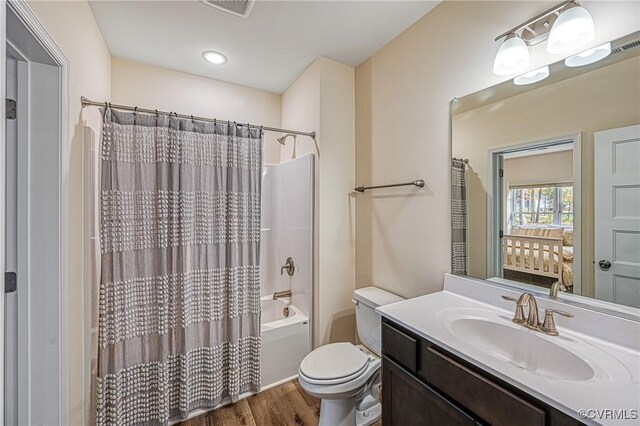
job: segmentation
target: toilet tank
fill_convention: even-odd
[[[404,300],[403,298],[394,294],[373,286],[363,288],[356,289],[353,294],[353,298],[356,305],[356,315],[357,331],[359,339],[367,348],[379,356],[381,356],[381,316],[374,311],[378,307]]]

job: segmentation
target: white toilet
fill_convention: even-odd
[[[375,287],[366,287],[354,291],[353,300],[356,306],[356,319],[358,336],[363,345],[356,345],[346,342],[327,344],[316,349],[307,355],[302,361],[299,368],[299,383],[307,393],[322,400],[319,421],[319,426],[367,426],[381,418],[381,405],[379,398],[381,379],[381,318],[374,308],[403,300],[401,297]]]

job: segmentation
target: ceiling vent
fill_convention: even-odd
[[[611,53],[614,54],[620,53],[640,46],[640,40],[635,40],[630,42],[629,42],[622,44],[624,45],[617,46],[612,49]]]
[[[255,0],[200,0],[205,4],[228,13],[237,16],[241,17],[246,18],[248,17],[254,5]]]

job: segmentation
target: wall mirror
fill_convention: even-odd
[[[570,299],[584,296],[597,299],[595,303],[636,314],[640,313],[640,224],[640,31],[610,42],[611,53],[597,62],[581,66],[563,60],[515,81],[511,80],[452,101],[452,272],[547,294],[554,283],[560,283],[560,296]]]

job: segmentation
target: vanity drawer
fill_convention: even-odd
[[[483,377],[454,360],[430,347],[426,349],[426,378],[429,384],[443,392],[463,406],[469,409],[485,421],[493,425],[516,425],[523,426],[534,425],[545,426],[545,412],[502,387]]]
[[[383,354],[393,359],[414,373],[417,368],[418,346],[418,340],[404,332],[384,322],[382,324],[382,346]]]
[[[413,376],[396,363],[385,357],[383,361],[383,381],[384,385],[382,393],[382,423],[386,426],[433,425],[461,426],[476,426],[475,419],[454,404],[443,397],[436,391]]]

